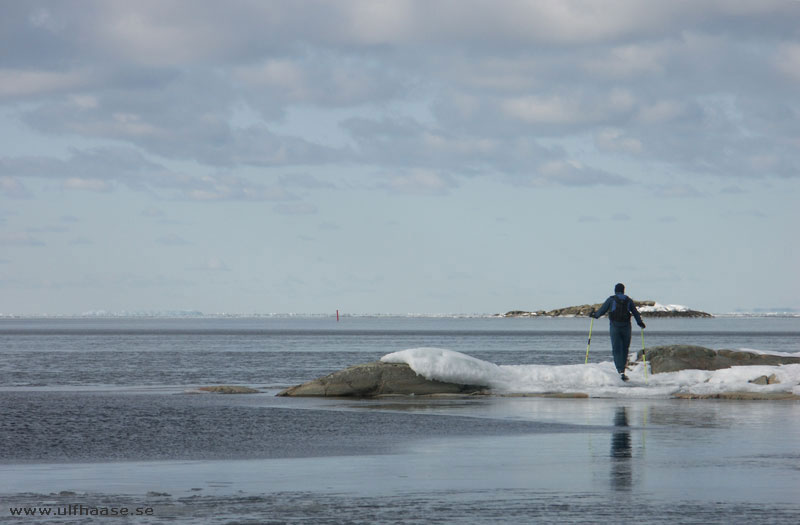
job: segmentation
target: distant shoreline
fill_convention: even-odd
[[[124,313],[88,314],[8,314],[0,313],[0,321],[9,320],[175,320],[230,319],[336,319],[336,313],[278,313],[260,314],[256,313],[240,314],[217,313],[189,315],[174,315],[167,313],[130,314]],[[577,306],[548,311],[532,311],[514,310],[504,313],[339,313],[342,319],[352,318],[401,319],[469,319],[508,318],[554,318],[587,317],[588,311],[583,315],[565,312]],[[641,311],[642,317],[688,318],[800,318],[800,313],[792,312],[748,312],[710,313],[702,312],[703,316],[688,315],[696,310],[685,312],[655,312]],[[600,305],[585,305],[590,307]]]

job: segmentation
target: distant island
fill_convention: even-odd
[[[643,317],[680,318],[710,318],[714,316],[706,312],[690,309],[681,305],[663,305],[653,301],[648,300],[646,301],[634,301],[637,309]],[[497,314],[497,317],[587,317],[591,311],[599,310],[602,305],[600,302],[596,304],[586,304],[577,306],[573,306],[547,311],[543,310],[533,311],[512,310],[503,314]]]

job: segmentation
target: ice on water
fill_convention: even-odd
[[[667,397],[676,393],[689,393],[702,395],[737,391],[758,392],[789,392],[800,395],[800,365],[764,366],[743,366],[714,371],[689,370],[645,376],[645,367],[640,362],[628,372],[631,382],[623,384],[612,362],[568,365],[499,365],[478,359],[456,351],[439,348],[414,348],[384,355],[380,360],[390,363],[406,363],[418,374],[428,379],[461,384],[485,385],[497,393],[559,393],[580,392],[595,397]],[[768,385],[757,385],[749,382],[759,377],[774,374],[779,383]]]

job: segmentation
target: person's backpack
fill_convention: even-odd
[[[630,322],[631,314],[628,307],[628,301],[631,301],[626,295],[621,299],[615,295],[609,313],[609,317],[612,321],[619,322]]]

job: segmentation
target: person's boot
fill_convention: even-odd
[[[629,379],[625,374],[624,372],[620,374],[620,377],[623,382],[627,382]]]

